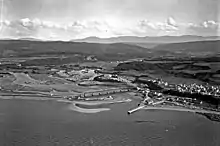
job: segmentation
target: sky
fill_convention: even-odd
[[[203,36],[216,35],[220,35],[220,11],[217,10],[220,8],[220,0],[0,0],[1,4],[1,19],[0,36],[1,38],[34,37],[44,39],[53,39],[68,40],[93,36],[106,38],[106,37],[129,36],[149,36],[180,35],[199,35]]]

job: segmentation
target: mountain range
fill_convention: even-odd
[[[104,44],[113,43],[120,43],[135,44],[139,46],[144,47],[151,48],[157,46],[158,44],[177,43],[190,42],[203,41],[220,40],[220,36],[200,36],[188,35],[185,35],[181,36],[166,36],[152,37],[148,36],[144,37],[130,36],[125,36],[106,38],[92,37],[88,37],[83,39],[79,39],[71,40],[71,41],[75,42],[79,42],[96,43],[100,43]]]
[[[62,55],[73,56],[76,54],[93,55],[98,56],[102,60],[109,60],[114,59],[119,60],[123,58],[125,59],[140,58],[148,58],[164,56],[188,57],[193,56],[206,56],[215,55],[220,56],[220,50],[219,48],[220,44],[220,40],[204,41],[187,42],[173,43],[159,44],[152,48],[147,48],[141,47],[137,45],[132,44],[120,43],[104,44],[98,43],[76,42],[51,41],[15,40],[0,40],[0,58],[14,57],[18,57],[45,56],[58,56]]]

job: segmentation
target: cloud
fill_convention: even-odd
[[[85,28],[85,24],[81,23],[83,22],[77,21],[73,21],[75,22],[71,22],[65,25],[64,24],[64,28],[65,30],[70,29],[75,29],[80,30]]]
[[[26,27],[33,25],[32,21],[28,18],[23,18],[25,19],[21,19],[20,21],[23,26]]]
[[[34,29],[43,28],[53,28],[60,29],[64,29],[64,26],[62,26],[59,24],[49,21],[44,21],[37,18],[33,19],[32,20],[28,18],[25,18],[23,19],[12,21],[13,23],[17,23],[17,25],[21,25],[20,24],[24,27],[29,28],[36,28]]]
[[[20,36],[24,37],[25,36],[38,36],[42,34],[47,36],[47,34],[49,38],[56,38],[60,37],[60,38],[64,37],[69,36],[70,40],[72,37],[72,39],[79,36],[84,36],[95,35],[103,37],[110,36],[111,34],[111,29],[106,22],[102,21],[93,20],[81,21],[75,21],[63,24],[50,21],[45,21],[35,18],[36,19],[23,18],[25,19],[16,20],[10,21],[12,22],[7,21],[7,24],[5,21],[5,26],[7,26],[7,31],[8,35],[13,36]],[[47,32],[46,34],[43,32]]]
[[[172,34],[178,31],[179,29],[177,24],[175,20],[171,17],[170,17],[164,22],[154,22],[147,20],[143,20],[139,21],[139,22],[136,27],[136,31],[135,29],[134,32],[138,32],[138,34],[151,35],[167,35]]]
[[[33,34],[34,35],[37,30],[38,29],[34,27],[29,20],[30,19],[23,19],[21,20],[7,21],[5,20],[3,24],[4,25],[3,28],[3,33],[2,35],[13,37],[18,37],[22,36],[22,37],[26,36],[25,37]]]
[[[142,27],[146,27],[157,30],[168,31],[174,31],[178,30],[175,20],[171,17],[169,18],[168,18],[166,22],[154,22],[154,23],[147,20],[148,21],[143,20],[140,22],[140,26]]]
[[[128,35],[164,35],[178,30],[176,23],[174,19],[170,17],[164,22],[152,22],[148,20],[141,20],[138,24],[134,23],[135,25],[128,23],[126,25],[122,25],[123,22],[119,22],[116,20],[110,20],[112,19],[106,20],[89,20],[75,21],[63,24],[50,21],[41,20],[37,18],[33,19],[26,18],[9,22],[7,22],[7,25],[10,29],[9,34],[13,36],[15,35],[17,36],[21,35],[22,36],[36,36],[52,34],[52,38],[59,37],[65,37],[69,36],[72,39],[76,37],[79,38],[91,36],[104,37],[108,37]]]
[[[212,20],[208,20],[198,24],[194,24],[190,23],[188,25],[188,30],[189,32],[201,35],[219,35],[220,33],[220,24]]]
[[[2,21],[2,23],[4,30],[1,35],[3,36],[18,37],[43,37],[46,39],[59,39],[64,40],[87,37],[92,36],[102,37],[106,37],[127,36],[125,35],[134,36],[150,36],[173,35],[182,35],[186,34],[199,35],[215,35],[219,34],[219,23],[212,20],[205,21],[198,24],[192,23],[178,23],[173,17],[169,17],[166,21],[162,22],[155,22],[148,20],[134,21],[126,23],[114,20],[110,20],[108,21],[100,19],[96,20],[86,20],[76,21],[65,23],[59,23],[48,21],[41,20],[37,18],[33,19],[26,18],[17,20],[10,21],[6,20]]]
[[[42,25],[42,21],[40,19],[36,18],[32,20],[32,23],[38,26],[41,26]]]
[[[2,21],[1,24],[5,26],[9,26],[10,25],[10,21],[6,20]]]
[[[199,35],[203,36],[208,35],[220,35],[220,23],[217,22],[212,20],[208,20],[203,22],[197,23],[177,23],[174,18],[170,17],[169,17],[166,22],[152,22],[148,20],[141,20],[138,24],[135,31],[134,32],[139,35],[143,34],[148,35]]]
[[[206,28],[218,29],[217,28],[219,27],[219,23],[216,22],[212,20],[208,20],[210,21],[206,21],[202,23],[202,26]]]
[[[167,20],[167,23],[168,25],[176,27],[177,25],[177,24],[173,17],[169,17]]]

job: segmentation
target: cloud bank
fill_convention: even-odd
[[[156,22],[148,20],[141,20],[134,22],[119,22],[111,20],[112,21],[104,20],[84,20],[65,23],[58,23],[50,21],[46,21],[38,19],[39,18],[31,19],[27,18],[10,21],[6,20],[2,22],[1,38],[8,37],[14,38],[23,37],[36,37],[36,38],[52,40],[54,39],[63,40],[68,40],[92,36],[103,37],[113,37],[126,35],[139,36],[151,36],[174,35],[219,35],[220,33],[219,23],[212,20],[208,20],[197,24],[193,23],[178,23],[173,17],[169,17],[168,19],[163,22]]]

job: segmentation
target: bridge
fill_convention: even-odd
[[[128,92],[132,89],[126,88],[120,88],[118,89],[111,89],[99,91],[91,92],[87,92],[77,95],[68,97],[69,100],[77,99],[81,99],[85,98],[94,97],[106,95],[109,95],[119,93],[123,93]]]

